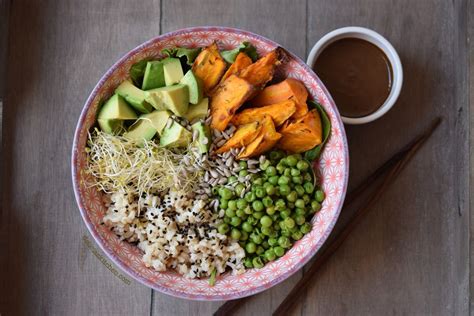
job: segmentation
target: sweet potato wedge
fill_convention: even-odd
[[[255,121],[250,123],[239,126],[232,137],[222,146],[215,152],[219,154],[223,153],[233,148],[240,148],[245,146],[252,142],[259,135],[262,128],[262,124],[258,121]]]
[[[210,106],[212,118],[211,125],[212,128],[222,131],[226,128],[228,124],[239,107],[253,94],[255,90],[254,86],[249,83],[245,80],[234,75],[231,75],[228,79],[218,86],[211,98]]]
[[[242,52],[240,52],[237,56],[234,62],[227,70],[221,79],[220,83],[221,82],[225,81],[227,78],[234,74],[237,75],[244,69],[248,66],[252,64],[252,60],[246,53]]]
[[[321,119],[318,112],[316,110],[312,110],[303,117],[293,122],[289,122],[283,126],[279,131],[282,135],[282,136],[278,143],[278,147],[287,151],[295,153],[300,153],[309,150],[318,145],[322,142],[322,128]]]
[[[275,126],[271,117],[267,115],[261,117],[261,122],[262,127],[260,133],[264,136],[260,139],[258,137],[246,147],[246,148],[239,156],[239,158],[245,158],[260,155],[274,147],[275,145],[280,139],[282,135],[276,131]]]
[[[301,118],[308,112],[308,108],[306,102],[308,97],[308,93],[303,83],[296,79],[291,78],[287,78],[279,83],[267,87],[262,90],[251,102],[253,106],[258,107],[264,106],[284,101],[285,100],[291,99],[295,100],[296,104],[296,110],[292,118]]]
[[[290,99],[282,102],[278,103],[257,108],[250,108],[245,110],[240,113],[236,114],[231,121],[235,125],[239,125],[248,123],[254,121],[258,117],[265,115],[270,116],[273,120],[275,126],[280,126],[289,118],[295,113],[296,109],[295,101]]]
[[[272,79],[276,66],[280,64],[279,58],[280,56],[280,50],[281,49],[277,48],[258,60],[254,63],[245,68],[240,72],[239,76],[247,81],[258,89],[264,88],[264,85]]]
[[[199,53],[194,62],[192,68],[193,73],[203,81],[204,92],[208,95],[211,90],[218,84],[222,76],[224,75],[227,65],[225,61],[221,56],[218,48],[216,43],[213,43]]]

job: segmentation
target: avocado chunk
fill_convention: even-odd
[[[183,77],[183,72],[180,60],[177,58],[167,58],[162,61],[163,65],[164,77],[166,86],[169,86],[180,82],[180,81]]]
[[[142,86],[142,90],[148,90],[165,86],[164,65],[162,61],[149,61],[146,66]]]
[[[195,122],[191,127],[193,131],[197,131],[198,135],[197,139],[196,140],[197,147],[198,147],[201,153],[207,153],[209,149],[209,146],[211,142],[210,137],[210,131],[209,127],[201,122]]]
[[[122,97],[115,93],[101,108],[98,115],[98,119],[110,119],[125,120],[134,119],[138,118],[136,114],[125,101]]]
[[[197,77],[193,74],[192,70],[189,70],[186,74],[180,81],[181,84],[187,85],[189,93],[189,102],[192,104],[197,104],[202,100],[203,96],[203,84],[201,79]]]
[[[186,147],[191,143],[192,139],[192,133],[178,123],[174,121],[170,127],[168,128],[165,127],[160,138],[160,145],[164,147]]]
[[[150,90],[146,92],[146,101],[150,103],[154,107],[158,110],[165,110],[167,109],[171,111],[175,114],[181,117],[185,115],[188,110],[189,102],[189,95],[187,86],[182,84],[176,84],[178,85],[169,86]]]
[[[127,102],[138,111],[142,113],[150,113],[153,109],[153,107],[145,101],[145,92],[138,88],[129,80],[126,80],[117,87],[116,92],[118,94],[124,98],[126,102]]]
[[[189,108],[184,117],[190,122],[197,119],[202,119],[206,118],[209,106],[208,99],[209,98],[203,98],[199,104],[189,106]]]
[[[155,111],[151,113],[141,115],[138,119],[129,129],[123,136],[129,139],[141,140],[143,139],[150,140],[154,137],[157,131],[160,135],[166,124],[171,115],[169,111]]]
[[[122,120],[108,119],[98,119],[98,122],[100,129],[106,133],[114,135],[117,134],[124,129],[123,126],[123,122]]]

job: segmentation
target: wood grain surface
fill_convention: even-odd
[[[5,83],[0,161],[2,171],[0,221],[0,315],[210,315],[222,302],[193,302],[170,297],[149,289],[124,275],[96,246],[83,223],[74,200],[70,172],[70,154],[74,129],[84,102],[101,75],[123,54],[140,43],[161,33],[188,26],[203,25],[220,25],[237,27],[258,33],[274,40],[304,59],[314,43],[327,32],[342,26],[357,25],[369,27],[386,36],[399,52],[404,69],[404,84],[399,101],[389,113],[377,121],[366,125],[347,127],[351,159],[350,188],[354,186],[439,115],[444,118],[443,124],[361,225],[314,279],[314,283],[297,305],[292,315],[465,315],[470,313],[473,302],[470,293],[474,288],[471,270],[474,254],[470,241],[470,223],[474,223],[474,216],[470,211],[474,161],[470,157],[473,121],[469,115],[474,93],[468,76],[474,74],[469,65],[474,62],[473,47],[467,40],[473,33],[474,5],[466,0],[443,1],[439,0],[334,0],[330,1],[292,0],[246,0],[242,1],[204,0],[80,1],[0,0],[0,87]],[[285,282],[252,298],[237,312],[241,315],[269,315],[305,271],[300,271]],[[341,216],[341,224],[352,211],[347,209]],[[2,62],[2,51],[8,53]]]

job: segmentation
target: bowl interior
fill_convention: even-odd
[[[225,274],[219,278],[213,287],[209,286],[207,280],[193,280],[185,278],[172,271],[158,272],[146,267],[141,259],[141,252],[137,247],[118,239],[116,235],[100,224],[106,210],[102,200],[102,193],[86,184],[92,180],[82,172],[86,164],[85,148],[89,129],[93,126],[99,104],[113,94],[116,87],[127,77],[130,66],[142,59],[160,57],[159,52],[163,49],[177,46],[192,47],[200,47],[208,45],[217,40],[221,48],[229,49],[237,46],[243,41],[249,41],[256,46],[260,55],[267,53],[278,45],[274,42],[252,33],[234,29],[217,27],[202,27],[185,29],[160,36],[141,45],[128,53],[109,69],[96,86],[86,102],[77,126],[74,140],[72,158],[72,169],[73,183],[77,202],[83,218],[89,230],[98,244],[109,257],[128,274],[142,283],[164,293],[183,298],[199,300],[224,300],[233,299],[254,294],[281,282],[299,269],[312,257],[325,241],[337,220],[345,194],[348,175],[348,156],[347,143],[342,122],[333,101],[319,79],[300,59],[289,53],[289,60],[280,68],[280,72],[286,76],[301,80],[307,88],[312,98],[319,101],[327,111],[332,124],[331,136],[318,164],[314,166],[321,175],[322,184],[327,196],[320,211],[314,217],[312,221],[313,226],[312,231],[299,241],[280,259],[270,263],[261,269],[251,269],[240,275]]]

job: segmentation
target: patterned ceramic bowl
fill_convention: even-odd
[[[90,232],[98,244],[110,259],[136,280],[163,293],[183,298],[197,300],[224,300],[235,299],[257,293],[269,288],[286,279],[302,267],[318,250],[327,238],[334,226],[342,207],[348,180],[348,149],[344,128],[335,104],[324,86],[314,73],[302,60],[290,53],[288,61],[280,69],[283,75],[301,80],[307,88],[312,98],[319,101],[327,111],[332,123],[332,133],[319,162],[315,166],[322,178],[322,186],[327,196],[320,211],[314,217],[312,221],[313,226],[312,231],[299,240],[284,256],[260,269],[251,269],[240,275],[225,274],[219,278],[214,286],[208,286],[208,280],[194,280],[185,278],[172,271],[158,272],[146,267],[141,259],[141,252],[137,247],[118,239],[116,235],[100,224],[106,209],[102,203],[101,194],[97,189],[84,185],[88,180],[82,171],[86,164],[85,148],[88,131],[94,123],[99,102],[113,94],[116,87],[127,77],[130,66],[136,62],[145,58],[158,58],[162,49],[178,46],[195,47],[204,47],[217,40],[222,49],[232,49],[243,41],[249,41],[256,47],[261,56],[278,46],[276,43],[256,34],[235,29],[219,27],[198,27],[183,29],[157,37],[139,46],[128,53],[110,68],[100,80],[87,100],[80,116],[75,133],[72,154],[72,176],[75,195],[82,217]]]

